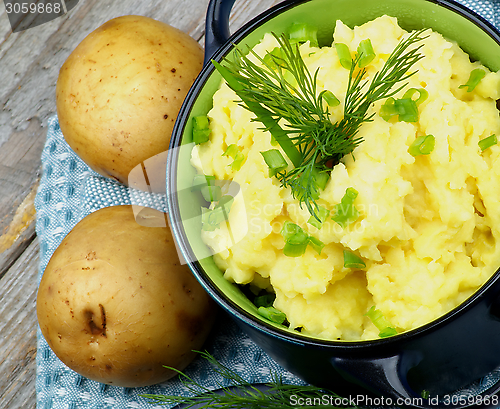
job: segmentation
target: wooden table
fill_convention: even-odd
[[[0,408],[19,409],[36,407],[35,379],[36,375],[36,332],[37,324],[35,306],[36,298],[39,248],[35,230],[35,215],[34,200],[41,173],[41,155],[47,131],[47,119],[56,113],[55,98],[55,88],[59,69],[71,52],[85,36],[108,20],[121,15],[136,14],[157,19],[183,30],[204,45],[204,21],[208,0],[143,0],[139,1],[123,0],[79,0],[78,4],[65,15],[42,25],[17,33],[12,33],[4,5],[0,5],[0,335]],[[257,14],[280,2],[275,0],[236,0],[231,17],[232,32]]]

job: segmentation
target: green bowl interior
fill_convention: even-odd
[[[239,44],[252,46],[259,42],[266,32],[284,33],[294,22],[305,22],[317,26],[320,45],[331,45],[334,26],[337,19],[352,27],[386,14],[397,18],[400,25],[407,30],[430,28],[457,42],[474,60],[478,60],[495,72],[500,69],[500,45],[482,29],[468,19],[448,8],[430,1],[418,0],[313,0],[295,6],[263,23],[243,38]],[[190,247],[213,286],[219,289],[231,303],[236,304],[259,321],[263,321],[255,307],[237,287],[226,280],[214,262],[210,253],[200,238],[201,224],[199,196],[190,189],[195,172],[194,168],[190,165],[190,159],[192,144],[192,135],[191,117],[205,114],[212,108],[212,96],[219,86],[221,77],[215,70],[210,76],[195,100],[188,120],[185,125],[179,156],[177,179],[178,192],[184,192],[178,196],[182,223]],[[266,321],[268,325],[287,330],[283,327]]]

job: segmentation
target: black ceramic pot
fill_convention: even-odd
[[[267,31],[282,32],[294,22],[306,22],[317,26],[320,43],[330,41],[336,18],[351,26],[358,25],[384,14],[396,17],[404,29],[429,27],[456,41],[470,55],[495,71],[500,69],[500,34],[491,24],[457,3],[443,0],[299,0],[286,1],[265,12],[229,37],[228,20],[234,0],[211,0],[208,10],[206,29],[206,64],[186,98],[173,132],[167,166],[168,207],[171,226],[179,248],[198,280],[223,309],[227,311],[260,347],[280,364],[309,383],[329,388],[343,396],[384,396],[385,404],[451,408],[475,405],[497,407],[499,385],[495,385],[473,399],[447,397],[453,392],[476,381],[500,366],[500,288],[499,271],[470,298],[446,315],[422,327],[390,338],[355,342],[318,340],[267,322],[258,316],[256,309],[236,287],[225,280],[200,239],[200,202],[190,188],[195,171],[189,163],[191,148],[191,117],[207,113],[212,105],[212,96],[221,81],[209,59],[219,61],[232,50],[234,42],[254,46]],[[428,391],[430,399],[422,399],[422,391]]]

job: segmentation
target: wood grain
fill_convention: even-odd
[[[54,94],[59,68],[75,47],[93,30],[111,18],[129,14],[143,15],[163,21],[186,32],[203,45],[205,15],[209,0],[145,0],[141,1],[123,0],[102,1],[94,0],[80,0],[77,6],[65,15],[45,24],[17,33],[12,33],[4,5],[0,1],[0,71],[2,78],[0,82],[0,334],[0,408],[36,408],[35,384],[36,376],[36,320],[35,303],[36,297],[39,249],[35,231],[34,199],[41,173],[41,155],[47,130],[47,119],[56,113]],[[279,2],[271,0],[236,0],[230,20],[230,27],[232,32],[263,11]]]

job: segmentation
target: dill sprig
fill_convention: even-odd
[[[294,409],[298,406],[292,404],[302,398],[325,403],[325,395],[329,396],[328,400],[334,402],[338,397],[338,401],[342,401],[341,397],[328,390],[309,385],[293,385],[283,383],[279,375],[272,373],[272,381],[265,384],[265,388],[260,389],[246,381],[239,375],[219,362],[208,352],[199,352],[203,358],[207,359],[214,368],[215,373],[222,376],[226,383],[217,383],[218,390],[212,390],[199,384],[190,377],[175,368],[167,367],[177,372],[183,385],[191,396],[186,396],[144,394],[140,396],[150,399],[152,403],[163,405],[173,405],[182,404],[185,409],[195,407],[201,409],[219,408],[236,409]],[[326,404],[323,408],[338,409],[338,407]],[[355,405],[348,408],[357,408]]]
[[[299,200],[300,205],[305,204],[311,215],[318,219],[319,208],[316,201],[319,197],[321,187],[317,176],[325,172],[328,176],[331,170],[345,155],[350,154],[363,140],[358,134],[361,125],[372,120],[374,113],[369,114],[369,109],[376,101],[393,96],[406,86],[404,82],[416,72],[408,72],[414,64],[424,56],[419,51],[422,46],[409,47],[425,38],[422,30],[412,33],[397,45],[380,71],[375,74],[371,81],[365,80],[366,68],[357,66],[361,55],[357,54],[352,60],[345,98],[343,119],[332,123],[325,97],[326,90],[318,93],[317,84],[318,68],[314,74],[310,73],[300,53],[299,44],[291,44],[286,36],[273,34],[279,44],[278,52],[269,52],[263,59],[252,50],[245,52],[236,46],[233,60],[225,58],[225,64],[213,63],[229,85],[237,94],[242,105],[255,114],[254,121],[261,122],[279,144],[293,165],[292,169],[280,171],[276,175],[284,188],[290,187],[293,197]],[[249,55],[253,55],[257,59],[254,63]]]

